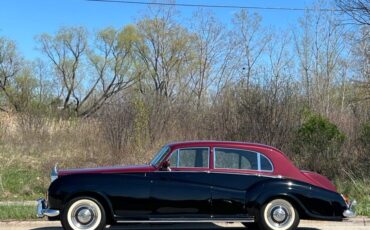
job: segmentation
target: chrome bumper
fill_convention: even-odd
[[[37,217],[40,218],[44,217],[45,216],[51,217],[55,217],[59,215],[61,211],[47,208],[46,200],[42,198],[41,198],[37,200]]]
[[[347,218],[351,218],[356,216],[355,207],[357,205],[357,201],[355,200],[354,200],[350,202],[347,206],[348,209],[343,212],[343,216]]]

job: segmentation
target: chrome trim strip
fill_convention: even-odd
[[[254,222],[254,218],[252,217],[250,218],[245,218],[225,219],[175,219],[177,218],[165,219],[161,218],[155,219],[154,218],[149,220],[117,220],[117,223],[206,223],[225,222],[243,222],[252,223]]]
[[[217,168],[215,167],[216,161],[216,149],[226,149],[235,150],[246,151],[254,153],[258,154],[257,155],[258,170],[250,169],[248,169],[248,171],[265,172],[274,172],[274,166],[272,162],[267,156],[262,153],[251,150],[245,149],[236,148],[224,147],[213,147],[213,159],[214,157],[213,168],[215,169],[219,169],[236,170],[247,170],[245,169],[224,168]],[[271,165],[272,169],[273,170],[260,170],[261,167],[260,163],[260,159],[261,155],[267,159]]]
[[[179,151],[177,148],[176,152],[177,156],[176,169],[179,165],[180,161],[179,157],[180,153],[179,155]],[[170,155],[170,157],[171,157],[171,156]]]
[[[155,171],[152,173],[163,173],[167,172],[176,173],[210,173],[227,174],[234,174],[238,175],[253,176],[264,177],[273,178],[277,178],[279,179],[286,178],[280,175],[267,175],[256,173],[250,174],[252,173],[247,173],[229,172],[221,172],[206,170],[203,171]],[[258,172],[259,171],[253,170],[254,172]],[[227,170],[229,170],[228,168]],[[263,170],[262,172],[264,172]]]

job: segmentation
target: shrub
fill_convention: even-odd
[[[365,149],[369,149],[370,147],[370,122],[366,122],[368,123],[363,124],[361,128],[359,140],[361,144],[364,148]]]
[[[327,119],[319,115],[309,115],[308,119],[297,129],[294,144],[295,160],[299,159],[297,163],[302,167],[311,170],[324,174],[329,177],[333,178],[337,175],[339,166],[341,161],[341,148],[345,139],[345,135],[338,129],[336,125],[332,123]]]

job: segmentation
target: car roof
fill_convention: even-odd
[[[167,144],[168,146],[173,147],[183,146],[200,145],[234,145],[235,147],[242,146],[249,147],[253,146],[256,147],[260,147],[273,150],[280,152],[282,152],[280,150],[274,147],[268,145],[257,143],[250,142],[232,141],[226,141],[208,140],[193,140],[189,141],[182,141],[174,142]]]

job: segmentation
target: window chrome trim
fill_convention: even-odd
[[[261,171],[261,155],[258,151],[257,153],[257,170],[260,171]]]
[[[183,148],[179,148],[174,151],[170,153],[166,159],[167,161],[170,157],[171,159],[172,154],[175,154],[175,151],[177,155],[177,159],[176,166],[180,165],[179,164],[180,149],[181,150],[192,149],[207,149],[208,153],[206,163],[207,161],[207,166],[203,167],[172,167],[175,168],[179,168],[177,169],[186,168],[195,168],[193,169],[205,168],[209,169],[210,167],[210,147],[187,147]]]
[[[267,156],[262,153],[256,151],[244,149],[237,148],[223,147],[213,147],[213,159],[214,159],[213,163],[213,167],[214,169],[218,169],[237,170],[253,171],[257,172],[274,172],[274,166],[272,162]],[[257,164],[258,169],[257,170],[253,169],[246,169],[228,168],[220,168],[216,167],[216,149],[223,149],[236,150],[252,152],[257,154]],[[270,164],[272,168],[272,170],[262,170],[261,167],[261,155],[267,159]]]

